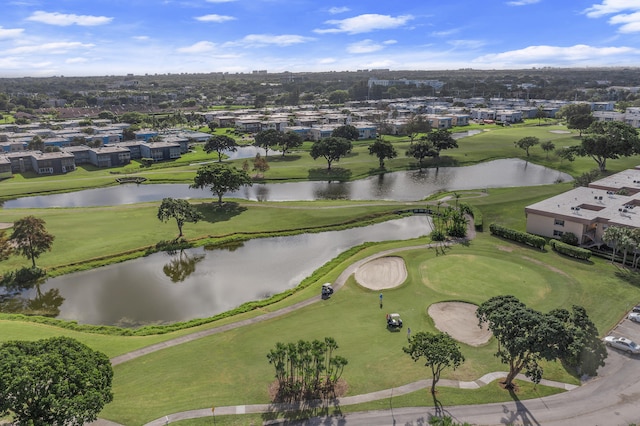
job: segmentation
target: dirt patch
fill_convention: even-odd
[[[513,252],[513,248],[512,247],[502,246],[497,246],[498,250],[508,252]]]
[[[9,222],[0,222],[0,230],[12,228],[14,224],[15,223]]]
[[[476,316],[477,306],[469,303],[459,302],[444,302],[431,305],[428,309],[428,313],[433,319],[437,329],[450,335],[455,339],[466,344],[473,346],[479,346],[488,342],[492,335],[484,323],[483,327],[478,327],[478,320]]]
[[[403,259],[396,256],[378,258],[366,263],[357,269],[355,273],[355,278],[358,283],[364,287],[375,290],[379,290],[393,288],[399,286],[406,280],[407,274],[406,266]]]

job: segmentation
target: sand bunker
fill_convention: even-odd
[[[572,133],[570,131],[560,130],[551,130],[550,133],[559,134],[568,134]]]
[[[0,229],[8,229],[13,227],[14,225],[14,223],[12,222],[0,222]]]
[[[466,344],[473,346],[479,346],[488,342],[492,335],[486,327],[485,323],[482,328],[478,327],[478,320],[475,314],[478,306],[469,303],[457,302],[444,302],[431,305],[428,309],[428,313],[433,319],[437,329],[450,335],[455,339]]]
[[[366,263],[357,269],[355,273],[355,278],[358,283],[363,286],[370,289],[377,290],[387,289],[397,287],[405,281],[407,276],[407,270],[403,259],[399,257],[382,257]]]

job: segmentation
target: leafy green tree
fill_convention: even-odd
[[[412,157],[418,160],[420,169],[424,168],[423,167],[423,163],[425,157],[435,157],[436,151],[432,144],[428,140],[421,138],[420,140],[410,146],[406,152],[407,157]]]
[[[544,314],[529,308],[515,297],[508,295],[502,295],[493,297],[481,304],[476,312],[480,325],[486,323],[498,342],[498,350],[495,355],[510,368],[504,383],[505,388],[512,389],[514,386],[513,381],[521,371],[535,383],[539,383],[542,378],[543,369],[541,365],[541,360],[551,361],[562,357],[567,354],[567,349],[571,341],[571,336],[559,318],[551,314]]]
[[[560,357],[566,364],[575,368],[578,374],[586,374],[591,376],[595,376],[599,367],[604,366],[608,354],[605,346],[600,337],[596,326],[590,319],[585,309],[581,306],[573,305],[570,313],[564,309],[551,310],[550,314],[560,319],[563,323],[568,333],[570,340],[565,351]]]
[[[36,135],[32,139],[27,145],[27,149],[29,150],[38,151],[43,151],[45,146],[44,142],[41,137]]]
[[[203,218],[202,216],[187,200],[168,197],[163,199],[157,214],[158,219],[163,222],[167,222],[169,219],[174,218],[178,227],[179,233],[177,239],[183,236],[183,227],[186,222],[196,223]]]
[[[333,104],[343,104],[347,101],[349,100],[349,92],[345,90],[335,90],[331,92],[330,92],[328,96],[329,102]]]
[[[277,130],[273,129],[268,129],[257,133],[254,138],[254,145],[265,149],[265,157],[268,157],[268,152],[272,147],[280,145],[283,137],[283,133]]]
[[[559,111],[555,114],[556,118],[563,119],[566,123],[568,128],[579,130],[580,135],[593,123],[594,119],[590,104],[584,103],[579,104],[571,104],[561,107]]]
[[[428,134],[431,130],[431,125],[429,121],[425,119],[423,115],[417,115],[413,114],[408,120],[404,127],[404,132],[409,136],[411,145],[414,141],[419,134]]]
[[[37,341],[10,341],[0,345],[0,415],[12,415],[20,425],[46,426],[78,426],[97,420],[97,415],[113,398],[111,390],[113,373],[110,361],[103,353],[95,351],[74,339],[67,337],[56,337]]]
[[[8,259],[14,250],[11,243],[10,239],[4,230],[0,230],[0,261]]]
[[[453,137],[451,133],[448,129],[439,129],[430,132],[424,136],[434,149],[433,156],[436,158],[440,157],[440,151],[447,149],[458,148],[457,141]]]
[[[447,368],[457,369],[463,363],[465,359],[461,352],[458,344],[449,334],[440,332],[440,333],[419,332],[409,338],[409,346],[403,347],[403,351],[411,356],[414,361],[424,360],[425,366],[431,368],[432,378],[431,393],[435,395],[436,389],[436,385],[440,378],[442,371]]]
[[[598,165],[600,172],[606,171],[606,159],[617,159],[621,157],[627,157],[636,154],[640,151],[640,141],[637,130],[626,123],[613,121],[611,122],[606,122],[596,121],[588,128],[580,146],[578,146],[577,151],[578,155],[591,157]]]
[[[388,141],[378,138],[368,147],[369,153],[371,155],[375,155],[379,161],[380,169],[384,169],[384,160],[389,159],[396,158],[398,154],[394,146]]]
[[[331,137],[338,138],[343,138],[349,141],[354,141],[359,140],[360,134],[357,128],[351,125],[345,125],[338,127],[331,132]]]
[[[549,153],[555,150],[555,144],[551,141],[544,141],[546,142],[542,142],[540,145],[542,149],[546,154],[546,158],[548,159],[549,157]]]
[[[44,220],[33,216],[27,216],[14,222],[13,231],[10,240],[15,249],[16,253],[23,255],[32,261],[33,268],[36,268],[35,259],[45,252],[50,251],[55,237],[46,231]]]
[[[320,157],[324,157],[328,165],[327,169],[331,171],[331,166],[333,162],[338,162],[343,157],[350,153],[352,149],[352,145],[351,141],[340,137],[328,137],[315,142],[314,143],[311,148],[310,155],[315,160]]]
[[[526,156],[529,157],[529,149],[534,146],[539,144],[540,140],[536,137],[531,136],[527,136],[522,138],[515,142],[514,143],[515,146],[525,151],[526,152]]]
[[[283,134],[279,145],[281,149],[283,158],[287,152],[288,152],[292,149],[302,146],[303,142],[302,138],[299,134],[294,132],[288,131]]]
[[[236,141],[232,138],[228,136],[224,135],[214,135],[208,139],[204,146],[204,151],[208,154],[214,151],[218,153],[218,161],[221,162],[222,158],[223,151],[237,152],[237,145]]]
[[[246,171],[238,169],[234,167],[222,164],[209,164],[198,169],[191,188],[202,188],[209,187],[212,193],[218,195],[218,203],[222,205],[222,197],[226,192],[239,190],[243,186],[251,186],[252,182],[250,177]]]

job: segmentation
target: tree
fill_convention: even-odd
[[[346,139],[339,137],[328,137],[315,142],[314,143],[311,148],[310,154],[314,160],[320,157],[322,157],[326,159],[328,165],[327,169],[331,171],[331,166],[334,161],[337,162],[343,157],[350,153],[352,149],[352,142]]]
[[[380,138],[378,138],[368,147],[370,155],[375,155],[379,160],[380,169],[384,169],[384,160],[388,159],[397,158],[397,152],[395,148],[390,141],[386,141]]]
[[[414,362],[424,358],[425,364],[423,365],[430,367],[432,375],[431,393],[435,394],[436,385],[440,378],[441,372],[446,368],[456,369],[463,363],[465,359],[460,350],[459,346],[453,338],[447,333],[437,333],[419,332],[409,338],[409,347],[403,347],[403,351],[411,356]]]
[[[221,162],[222,158],[222,154],[224,151],[237,152],[237,145],[236,141],[232,138],[228,136],[224,135],[215,135],[208,139],[204,146],[204,151],[208,154],[214,151],[218,152],[218,161]]]
[[[598,165],[600,172],[606,171],[606,159],[617,159],[623,156],[627,157],[640,152],[640,140],[636,129],[626,123],[613,121],[611,122],[604,122],[596,121],[587,130],[581,144],[577,149],[578,155],[591,157]]]
[[[43,151],[45,146],[44,142],[41,137],[36,135],[32,139],[27,145],[27,149],[29,150],[36,151],[36,150]]]
[[[542,142],[540,145],[542,149],[546,154],[546,157],[548,160],[549,156],[549,152],[552,152],[555,148],[555,144],[551,141],[544,141],[546,142]]]
[[[412,115],[407,122],[404,127],[404,132],[409,136],[410,140],[410,144],[412,144],[417,136],[421,133],[425,134],[431,132],[431,125],[429,121],[425,120],[424,116],[420,115]]]
[[[539,144],[540,142],[538,138],[536,137],[528,136],[522,138],[515,142],[514,143],[515,146],[525,151],[526,152],[526,156],[529,157],[529,149],[534,146]]]
[[[97,420],[97,414],[114,398],[111,391],[113,371],[108,357],[69,337],[56,337],[37,341],[11,341],[0,345],[0,416],[12,414],[19,424],[39,426],[51,425],[62,426],[69,425],[78,426]]]
[[[425,137],[430,143],[434,149],[434,157],[438,158],[441,150],[449,149],[454,148],[458,148],[457,141],[453,137],[451,133],[448,129],[438,129],[428,133]]]
[[[174,218],[178,227],[179,233],[177,239],[183,236],[183,227],[186,222],[196,223],[203,218],[202,216],[187,200],[168,197],[163,199],[158,211],[157,216],[160,221],[165,222],[172,218]]]
[[[277,130],[273,129],[268,129],[257,133],[254,138],[254,145],[265,149],[265,157],[268,157],[268,151],[270,148],[281,144],[283,133]]]
[[[345,125],[338,127],[331,132],[331,137],[338,138],[343,138],[349,141],[354,141],[359,139],[360,134],[357,128],[351,125]]]
[[[20,254],[27,258],[31,259],[33,268],[36,267],[35,259],[45,252],[50,250],[55,237],[47,232],[45,228],[45,220],[31,216],[27,216],[14,222],[13,232],[10,238],[12,244],[15,248],[16,253]]]
[[[0,230],[0,261],[8,259],[14,250],[11,243],[10,238],[6,234],[5,230]]]
[[[569,104],[560,108],[559,111],[555,114],[556,118],[564,119],[569,129],[575,129],[579,130],[580,137],[584,131],[592,124],[594,120],[592,113],[590,104],[584,103],[580,104]]]
[[[570,313],[564,309],[551,310],[550,315],[554,315],[562,321],[567,331],[570,338],[565,352],[560,357],[565,364],[575,368],[578,374],[586,374],[591,376],[595,376],[599,367],[604,366],[607,355],[606,347],[600,338],[597,328],[594,323],[590,320],[586,311],[582,306],[573,305]]]
[[[265,172],[269,170],[271,168],[270,167],[266,159],[267,158],[262,157],[259,153],[256,153],[256,155],[253,161],[253,170],[257,172],[256,178],[258,176],[263,176]]]
[[[330,92],[328,96],[329,102],[333,104],[344,104],[348,99],[349,101],[349,92],[345,90],[335,90],[331,92]]]
[[[294,132],[288,131],[283,134],[279,145],[282,151],[283,158],[290,149],[295,148],[302,146],[303,142],[302,138],[299,134]]]
[[[481,304],[476,313],[480,325],[486,323],[498,342],[498,350],[495,354],[501,361],[509,366],[509,371],[503,383],[506,388],[510,389],[514,387],[513,381],[520,372],[524,371],[525,375],[535,383],[539,383],[542,378],[543,369],[540,362],[544,360],[551,361],[560,358],[567,353],[570,337],[561,320],[554,315],[541,313],[530,308],[513,296],[507,295],[493,297]]]
[[[539,106],[536,111],[535,116],[536,119],[538,119],[538,125],[539,127],[541,123],[541,120],[547,118],[547,114],[543,107],[541,106]]]
[[[423,162],[424,158],[429,157],[435,156],[435,149],[431,143],[428,140],[420,138],[422,139],[411,145],[406,152],[406,156],[412,157],[418,160],[420,169],[424,168],[423,167]]]
[[[243,186],[251,186],[252,182],[250,176],[244,171],[231,166],[220,164],[210,164],[202,167],[197,170],[194,182],[190,187],[193,188],[201,188],[210,187],[211,193],[218,195],[218,203],[222,205],[222,197],[226,192],[239,190]]]

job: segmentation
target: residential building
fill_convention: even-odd
[[[106,167],[112,167],[125,165],[130,163],[131,157],[129,149],[118,146],[104,146],[97,148],[91,148],[89,151],[89,156],[91,164],[101,168]]]

